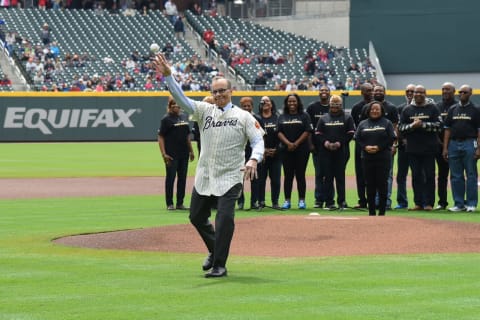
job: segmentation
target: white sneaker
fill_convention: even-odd
[[[467,212],[474,212],[476,211],[476,207],[472,206],[467,206],[466,209]]]
[[[455,206],[448,209],[451,212],[459,212],[467,210],[465,208],[465,207],[460,208],[460,207]]]

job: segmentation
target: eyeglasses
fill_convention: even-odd
[[[228,90],[230,89],[223,88],[222,89],[214,90],[211,91],[212,95],[221,94],[223,94]]]
[[[414,90],[407,90],[404,92],[409,93],[414,93]]]
[[[466,91],[459,91],[459,94],[467,94],[470,92]]]
[[[414,91],[415,94],[424,94],[427,92],[423,91]]]

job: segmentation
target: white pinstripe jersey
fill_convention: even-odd
[[[201,151],[196,170],[195,183],[195,188],[198,193],[202,195],[211,195],[220,196],[226,193],[230,188],[239,183],[243,183],[243,178],[244,172],[240,170],[244,167],[245,154],[244,156],[246,143],[264,135],[264,131],[254,117],[249,113],[236,106],[235,106],[224,112],[214,105],[204,102],[190,100],[196,105],[193,115],[193,120],[198,122],[201,139]]]

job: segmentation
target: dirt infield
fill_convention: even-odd
[[[302,216],[290,216],[283,212],[277,215],[264,216],[236,220],[236,229],[231,250],[232,255],[286,257],[366,255],[377,254],[452,253],[480,252],[480,224],[398,217],[309,216],[308,211]],[[0,199],[75,197],[81,196],[148,195],[163,194],[164,178],[152,177],[119,177],[117,178],[67,178],[45,179],[0,179]],[[197,233],[190,224],[73,236],[57,239],[56,242],[64,245],[111,249],[157,251],[168,252],[205,253],[205,249]],[[347,187],[354,188],[354,177],[347,177]],[[311,191],[313,185],[313,178],[309,177],[307,185]],[[192,189],[193,179],[189,178],[187,188]],[[239,210],[237,217],[242,216]]]
[[[404,254],[474,252],[480,252],[480,224],[475,224],[400,217],[308,216],[275,215],[252,218],[238,219],[230,254],[242,256],[299,257],[387,254]],[[95,248],[194,253],[205,253],[205,248],[197,233],[190,224],[131,230],[65,237],[55,241],[65,245]]]

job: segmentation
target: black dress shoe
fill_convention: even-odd
[[[211,252],[204,261],[202,267],[203,270],[206,271],[212,268],[213,264],[213,255]]]
[[[222,267],[214,267],[210,272],[205,274],[205,277],[208,278],[212,278],[223,277],[227,276],[227,272],[226,268]]]

